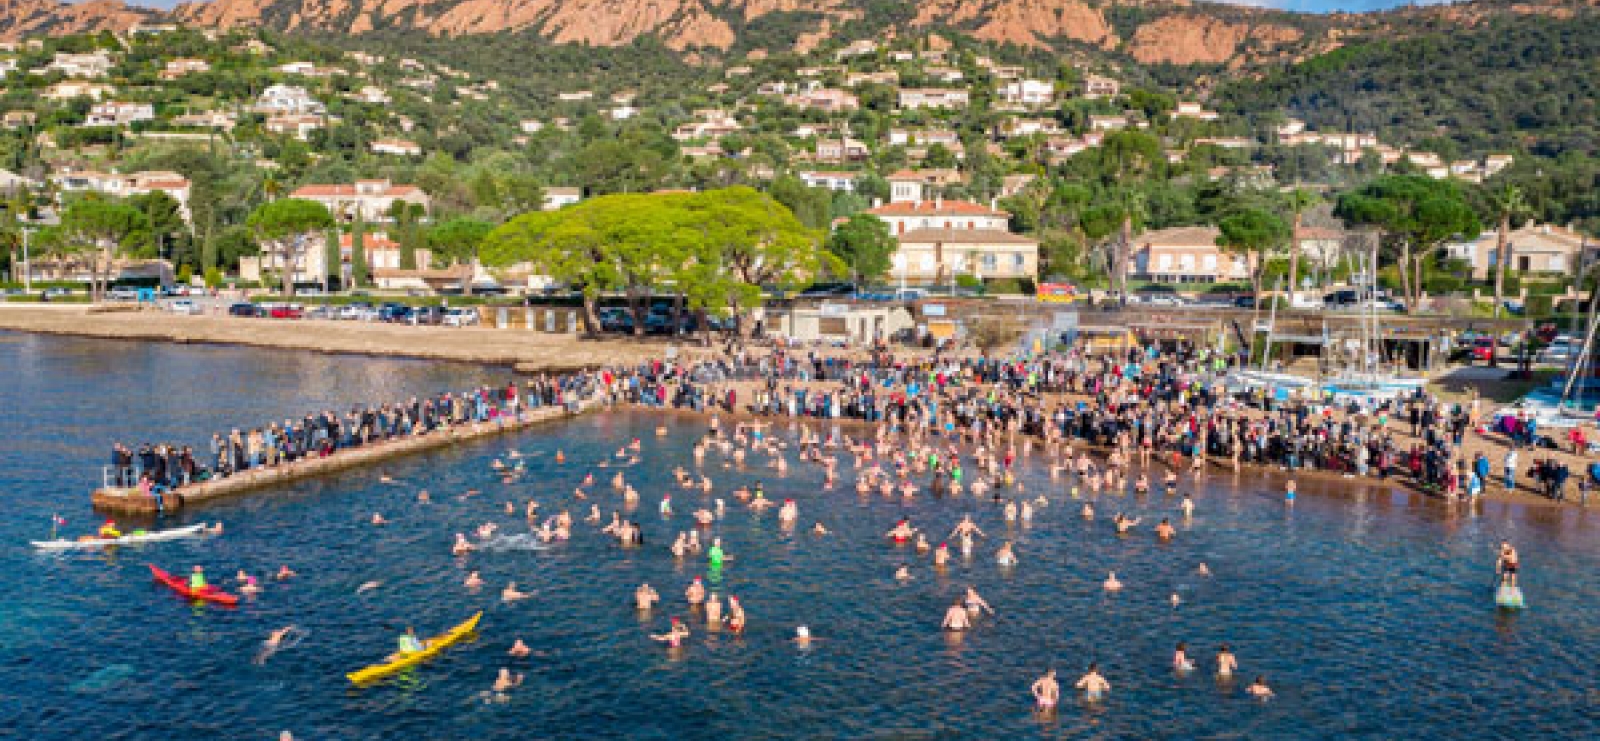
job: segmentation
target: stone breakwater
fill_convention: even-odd
[[[108,487],[95,490],[90,497],[94,510],[106,513],[151,515],[163,510],[170,513],[226,497],[243,494],[347,469],[372,465],[400,457],[522,430],[538,424],[575,416],[597,406],[599,401],[576,402],[566,407],[544,407],[523,412],[517,418],[503,417],[495,420],[457,425],[422,435],[403,437],[336,452],[326,457],[309,457],[274,466],[246,470],[227,477],[194,483],[163,493],[160,502],[136,488]]]

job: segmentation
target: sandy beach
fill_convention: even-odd
[[[92,312],[83,305],[51,307],[0,304],[0,329],[52,334],[128,340],[149,340],[180,343],[215,343],[336,353],[419,358],[514,366],[528,372],[567,370],[633,362],[662,355],[667,344],[652,339],[580,340],[573,334],[537,332],[519,329],[463,328],[320,320],[280,320],[208,316],[185,316],[154,310]]]

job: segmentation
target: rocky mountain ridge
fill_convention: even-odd
[[[674,50],[709,56],[742,50],[746,30],[779,27],[791,47],[805,51],[836,35],[843,38],[952,29],[986,41],[1043,49],[1077,45],[1121,54],[1143,64],[1243,66],[1327,51],[1351,36],[1382,32],[1397,25],[1474,24],[1501,14],[1566,16],[1597,4],[1600,0],[1482,0],[1447,6],[1417,7],[1379,13],[1313,15],[1185,0],[936,0],[900,5],[854,0],[215,0],[185,3],[166,13],[126,5],[120,0],[96,0],[75,5],[49,0],[0,0],[0,38],[13,39],[32,34],[125,29],[140,23],[178,22],[212,28],[265,27],[284,31],[359,34],[383,30],[416,30],[440,36],[529,31],[555,43],[618,47],[652,35]]]

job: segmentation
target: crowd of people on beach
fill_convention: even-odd
[[[184,485],[436,430],[465,422],[481,422],[597,394],[606,401],[703,412],[713,410],[761,416],[882,421],[950,432],[997,427],[1044,439],[1079,439],[1148,461],[1153,455],[1187,459],[1197,468],[1211,459],[1236,470],[1246,464],[1378,479],[1405,478],[1420,488],[1449,497],[1479,496],[1494,484],[1511,491],[1526,476],[1545,497],[1565,498],[1572,471],[1558,457],[1541,458],[1526,472],[1518,470],[1518,449],[1538,448],[1535,422],[1522,416],[1497,421],[1508,445],[1498,474],[1481,450],[1469,459],[1461,452],[1468,433],[1490,433],[1475,400],[1449,405],[1422,391],[1375,406],[1341,405],[1324,398],[1275,399],[1266,391],[1230,392],[1226,358],[1182,344],[1163,353],[1153,345],[1097,354],[1081,350],[1030,357],[998,358],[946,355],[900,358],[881,347],[863,356],[774,349],[765,353],[733,348],[709,358],[682,362],[660,359],[634,366],[540,377],[528,382],[352,409],[342,416],[330,409],[258,428],[215,434],[201,457],[190,446],[142,444],[136,454],[119,443],[112,451],[112,481],[157,495]],[[1579,477],[1578,496],[1600,481],[1600,462]],[[1574,451],[1588,451],[1580,436]]]
[[[652,406],[748,413],[759,416],[891,421],[947,431],[996,426],[1047,439],[1078,438],[1129,455],[1185,458],[1198,467],[1213,459],[1238,470],[1244,463],[1383,480],[1400,477],[1423,489],[1449,497],[1479,496],[1496,483],[1515,491],[1518,478],[1531,475],[1544,497],[1565,498],[1571,470],[1558,457],[1540,458],[1528,472],[1518,471],[1516,449],[1549,446],[1526,416],[1509,417],[1508,452],[1498,479],[1481,451],[1469,458],[1462,453],[1467,434],[1490,434],[1476,399],[1449,404],[1422,390],[1377,404],[1337,403],[1330,398],[1275,399],[1263,389],[1234,394],[1227,384],[1227,363],[1209,351],[1182,346],[1164,353],[1152,346],[1105,354],[1074,352],[1030,358],[932,357],[901,360],[881,350],[863,358],[808,353],[804,358],[780,349],[764,356],[724,356],[713,361],[681,365],[658,361],[631,369],[621,381],[620,400]],[[1578,484],[1580,498],[1600,479],[1600,463],[1595,463]],[[1587,453],[1579,430],[1574,452]]]

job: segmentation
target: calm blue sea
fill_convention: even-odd
[[[1179,521],[1175,499],[1101,495],[1095,522],[1083,522],[1064,484],[1030,470],[1028,493],[1052,498],[1029,527],[1007,527],[995,505],[966,498],[904,502],[823,489],[818,471],[797,465],[781,477],[757,455],[743,470],[712,454],[703,469],[730,507],[714,529],[734,559],[715,575],[698,560],[676,563],[665,547],[703,497],[671,488],[673,466],[695,467],[689,450],[702,422],[670,421],[624,414],[585,418],[482,444],[395,462],[386,486],[368,469],[205,508],[164,524],[224,520],[224,537],[70,555],[37,555],[28,545],[59,511],[74,534],[97,525],[86,500],[112,441],[204,442],[211,431],[315,410],[503,380],[502,372],[466,366],[215,347],[149,345],[0,333],[0,493],[0,738],[271,739],[287,728],[299,739],[719,738],[1514,739],[1599,737],[1600,593],[1595,580],[1597,515],[1490,505],[1475,513],[1372,488],[1306,486],[1294,511],[1284,511],[1276,479],[1216,474],[1194,492],[1199,511],[1173,544],[1159,545],[1148,531],[1118,539],[1108,522],[1114,511]],[[642,493],[646,547],[623,551],[586,524],[569,494],[588,471],[608,480],[613,451],[631,437],[643,438],[644,464],[624,470]],[[449,556],[452,535],[492,521],[513,535],[528,529],[503,506],[532,499],[580,518],[572,541],[549,548]],[[301,574],[232,611],[189,605],[150,582],[148,561],[178,571],[200,563],[222,584],[238,569],[264,577],[286,563]],[[427,636],[484,609],[479,638],[396,680],[353,690],[343,675],[383,657],[408,624]],[[682,590],[696,575],[745,604],[751,624],[743,637],[707,633],[695,617],[689,647],[675,655],[647,638],[685,612]],[[939,533],[970,511],[988,534],[973,557],[937,574],[928,560],[879,537],[900,517]],[[1048,666],[1069,682],[1092,660],[1100,663],[1114,691],[1099,707],[1068,700],[1052,720],[1032,716],[1026,688]],[[1504,536],[1520,545],[1529,610],[1507,615],[1492,607],[1493,546]],[[761,480],[771,497],[798,499],[803,525],[823,520],[835,533],[820,539],[738,506],[731,489]],[[957,642],[937,630],[944,607],[971,584],[999,611]],[[292,623],[305,631],[299,642],[255,664],[266,632]],[[1215,648],[1231,643],[1246,677],[1232,685],[1211,677]],[[516,449],[528,469],[520,482],[504,485],[487,464]],[[501,666],[527,677],[504,703],[483,700]],[[632,610],[630,592],[642,581],[656,586],[665,602],[648,616]],[[1202,669],[1184,677],[1170,670],[1171,650],[1185,640]],[[1242,684],[1263,673],[1279,695],[1267,703],[1245,699]],[[1002,539],[1015,541],[1021,566],[1000,570],[992,553]],[[535,596],[511,606],[497,600],[508,579]],[[480,570],[491,587],[475,595],[459,585],[469,570]],[[787,640],[804,623],[819,640],[804,652]],[[1110,597],[1098,585],[1113,568],[1128,588]],[[621,499],[603,484],[593,498],[609,515]],[[655,504],[671,491],[679,514],[664,521]],[[523,661],[504,655],[518,637],[536,652]],[[897,564],[911,564],[913,581],[892,580]],[[376,510],[394,524],[366,524]],[[1203,560],[1215,576],[1194,575]]]

